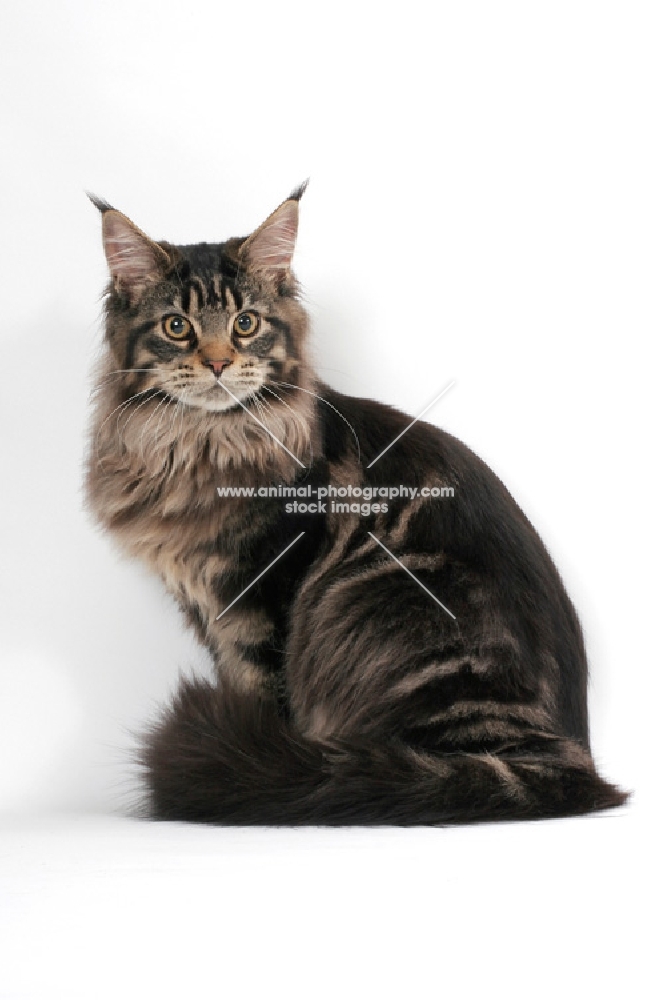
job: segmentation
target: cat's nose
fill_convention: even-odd
[[[231,358],[224,358],[219,360],[207,359],[202,359],[203,365],[211,369],[216,377],[220,376],[224,369],[233,363]]]

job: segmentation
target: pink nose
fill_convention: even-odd
[[[233,363],[231,358],[225,358],[220,360],[203,359],[203,364],[212,370],[216,377],[220,376],[224,369]]]

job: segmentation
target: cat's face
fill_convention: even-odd
[[[296,297],[296,286],[290,271],[297,229],[297,197],[291,197],[248,239],[183,247],[154,243],[121,213],[103,207],[104,246],[113,281],[107,311],[107,339],[119,372],[124,372],[133,392],[155,389],[192,407],[216,411],[230,410],[248,401],[266,385],[294,382],[301,357],[308,320]]]

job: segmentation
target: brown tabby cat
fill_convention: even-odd
[[[598,776],[590,754],[586,699],[587,667],[580,626],[557,572],[531,524],[490,469],[457,439],[421,421],[408,429],[410,418],[390,407],[341,395],[318,381],[306,356],[308,321],[291,268],[302,187],[247,238],[184,246],[153,242],[119,211],[93,197],[103,216],[103,242],[111,275],[106,308],[106,338],[91,439],[86,489],[95,515],[127,552],[141,558],[160,575],[214,659],[217,682],[183,680],[174,702],[148,734],[142,753],[153,817],[233,824],[430,824],[577,814],[619,805],[627,796]],[[404,486],[414,495],[340,512],[316,497],[329,484],[341,488]],[[259,495],[260,486],[312,487],[312,508],[295,514],[283,496]],[[455,494],[446,500],[419,495],[418,488],[445,483]],[[255,489],[255,496],[220,496],[228,487]]]

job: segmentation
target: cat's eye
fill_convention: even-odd
[[[248,337],[253,335],[256,331],[259,325],[259,318],[256,313],[250,312],[240,312],[235,320],[233,328],[235,333],[242,337]]]
[[[177,315],[172,315],[164,318],[163,323],[164,332],[172,339],[181,340],[186,339],[190,334],[192,330],[192,324],[184,317]]]

